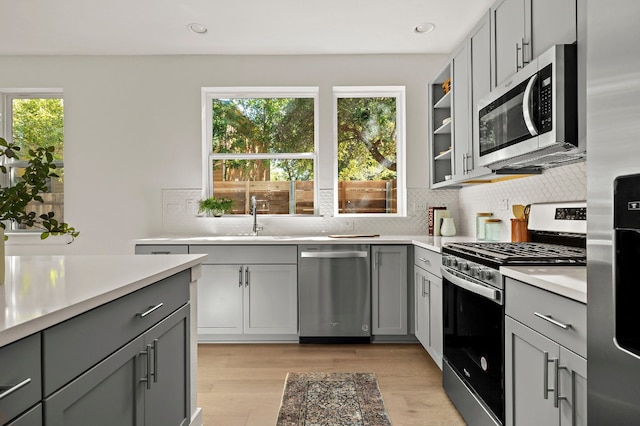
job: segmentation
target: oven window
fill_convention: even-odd
[[[462,380],[479,395],[500,420],[504,421],[504,311],[502,306],[490,300],[456,286],[445,279],[443,283],[444,337],[444,357]]]

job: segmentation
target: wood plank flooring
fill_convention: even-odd
[[[234,426],[275,425],[287,372],[375,372],[387,411],[394,426],[417,425],[439,425],[456,426],[465,424],[441,387],[441,371],[422,347],[416,344],[324,345],[271,344],[200,344],[198,348],[198,406],[203,408],[204,426]]]

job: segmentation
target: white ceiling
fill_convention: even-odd
[[[0,55],[136,55],[159,54],[380,54],[403,53],[451,53],[495,0],[208,0],[0,0]],[[437,28],[429,34],[416,34],[412,29],[421,22],[433,22]],[[186,26],[194,22],[203,24],[209,29],[205,35],[191,33]]]

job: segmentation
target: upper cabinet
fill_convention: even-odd
[[[499,85],[543,52],[555,44],[571,44],[577,40],[576,11],[576,0],[499,0],[491,7],[492,32],[492,43],[494,50],[494,65],[492,83],[492,88]]]
[[[437,187],[447,185],[452,178],[452,120],[452,97],[453,97],[451,65],[447,64],[446,66],[429,85],[429,111],[431,112],[429,118],[430,140],[430,166],[431,187]]]

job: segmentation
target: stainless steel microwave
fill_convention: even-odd
[[[495,170],[531,168],[547,168],[584,159],[584,150],[578,147],[577,66],[576,45],[555,45],[530,63],[503,84],[492,91],[476,105],[475,133],[479,144],[479,165]]]

